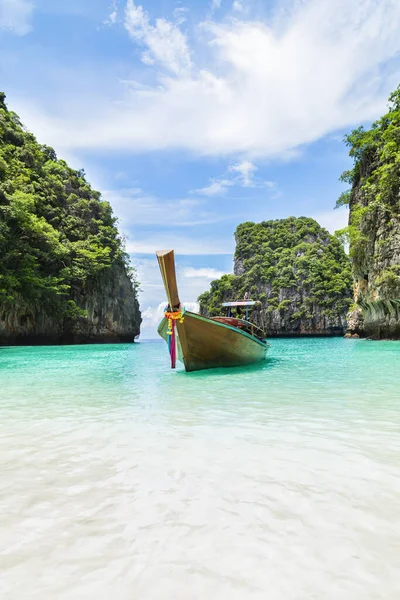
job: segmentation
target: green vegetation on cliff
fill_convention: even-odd
[[[341,333],[344,329],[344,318],[351,301],[351,275],[349,262],[339,241],[330,234],[311,218],[291,218],[267,221],[257,224],[251,222],[240,224],[236,231],[235,275],[226,275],[211,284],[211,290],[201,295],[199,301],[203,314],[216,315],[221,313],[221,303],[228,300],[242,298],[247,291],[253,299],[261,301],[261,310],[254,313],[255,320],[271,334],[313,334],[335,332]]]
[[[5,106],[5,95],[0,93],[0,311],[17,310],[23,315],[34,314],[38,309],[70,319],[86,316],[76,301],[89,287],[94,285],[98,276],[117,264],[129,274],[135,287],[134,273],[129,265],[110,205],[101,199],[100,193],[92,190],[85,178],[84,172],[71,169],[65,161],[58,159],[53,149],[37,142],[34,136],[23,127],[17,115]]]
[[[400,86],[389,97],[389,111],[368,129],[360,127],[345,137],[345,142],[350,149],[349,153],[355,162],[352,169],[343,173],[340,180],[350,184],[351,188],[342,194],[338,200],[337,205],[347,204],[350,208],[349,226],[338,233],[350,242],[350,255],[356,287],[356,300],[363,309],[367,324],[379,323],[379,327],[367,327],[369,333],[382,337],[400,334]]]

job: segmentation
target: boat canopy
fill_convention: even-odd
[[[261,303],[258,301],[252,301],[248,300],[250,301],[243,301],[227,302],[222,304],[223,307],[229,307],[227,308],[238,307],[246,307],[253,306]]]

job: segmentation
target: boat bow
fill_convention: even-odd
[[[156,253],[168,301],[164,316],[158,329],[158,334],[167,341],[171,358],[171,367],[175,369],[176,357],[184,363],[186,371],[192,371],[211,368],[248,365],[265,359],[268,344],[263,340],[249,333],[249,329],[243,326],[237,327],[221,319],[213,319],[194,313],[185,311],[180,302],[176,278],[174,250],[165,250]]]

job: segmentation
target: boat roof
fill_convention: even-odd
[[[257,304],[258,304],[258,302],[249,300],[250,301],[243,301],[227,302],[222,304],[223,307],[234,307],[245,306],[243,307],[249,306],[253,306]]]

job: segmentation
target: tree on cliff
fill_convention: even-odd
[[[226,275],[211,283],[211,290],[201,295],[199,299],[202,313],[213,316],[221,313],[221,302],[242,298],[247,290],[254,300],[261,300],[261,309],[254,312],[253,317],[259,326],[264,327],[269,335],[343,333],[345,326],[345,316],[351,301],[351,275],[349,262],[340,243],[313,219],[304,217],[298,218],[291,217],[286,219],[268,221],[257,224],[249,222],[239,225],[236,231],[235,275]]]
[[[34,136],[23,127],[18,116],[7,108],[3,92],[0,99],[0,314],[15,309],[26,318],[35,316],[39,310],[68,319],[86,315],[75,299],[94,285],[98,276],[117,263],[131,275],[134,294],[136,287],[135,274],[129,264],[110,204],[102,200],[100,194],[92,189],[85,179],[84,172],[71,169],[64,160],[58,160],[54,150],[37,142]]]
[[[367,328],[367,333],[382,337],[400,336],[400,86],[389,96],[389,111],[368,129],[360,127],[345,137],[345,142],[350,149],[349,153],[355,162],[352,169],[343,173],[340,180],[350,184],[351,188],[342,194],[338,200],[337,205],[349,204],[350,210],[349,226],[339,233],[350,242],[350,253],[356,292],[356,300],[364,310]]]

